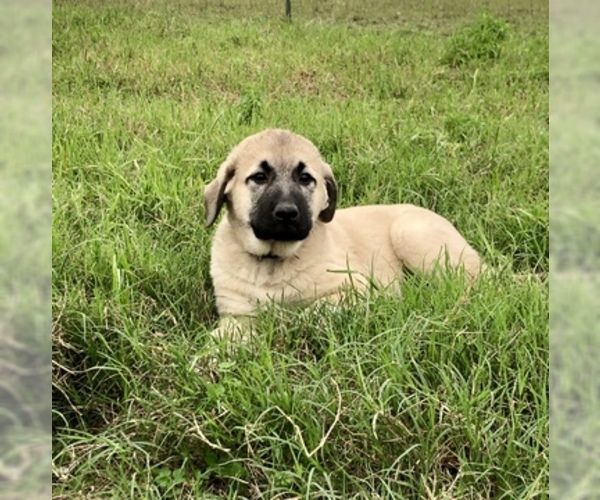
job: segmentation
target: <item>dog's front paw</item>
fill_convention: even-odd
[[[211,339],[214,345],[214,351],[219,362],[225,362],[233,360],[238,350],[242,348],[247,348],[251,345],[252,337],[252,317],[239,317],[227,316],[222,317],[217,328],[210,332]]]
[[[211,332],[211,338],[216,342],[220,344],[226,343],[228,345],[244,345],[249,342],[251,335],[251,326],[250,322],[247,318],[242,319],[231,316],[221,318],[218,327]]]
[[[206,378],[216,381],[221,377],[222,370],[231,368],[235,363],[237,351],[241,348],[248,347],[250,343],[252,330],[250,321],[245,318],[242,319],[231,316],[221,318],[218,326],[210,332],[208,342],[195,362],[195,371]]]

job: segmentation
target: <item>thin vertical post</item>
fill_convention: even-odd
[[[291,0],[285,0],[285,15],[287,19],[287,20],[291,20],[291,14],[292,16],[291,7]]]

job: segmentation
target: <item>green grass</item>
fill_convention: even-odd
[[[211,4],[145,2],[129,8],[116,3],[62,1],[55,3],[53,34],[53,196],[54,495],[69,498],[80,495],[142,498],[304,497],[308,498],[545,497],[548,493],[548,39],[544,15],[513,19],[502,4],[489,2],[489,14],[481,15],[466,3],[444,17],[433,9],[399,21],[395,6],[386,4],[370,19],[296,9],[292,24],[274,13],[268,17],[199,7]],[[218,379],[203,368],[210,349],[209,334],[217,319],[208,271],[211,232],[203,227],[202,191],[229,149],[245,136],[268,126],[287,127],[312,139],[332,165],[340,186],[340,205],[412,202],[435,210],[454,222],[496,271],[480,281],[466,298],[457,276],[432,280],[410,275],[399,298],[381,290],[349,295],[336,313],[318,306],[286,312],[273,305],[260,315],[257,344],[220,363]],[[504,35],[491,39],[493,57],[478,50],[478,34],[499,25]],[[529,2],[522,8],[547,15],[543,7]],[[466,54],[457,64],[450,54]]]

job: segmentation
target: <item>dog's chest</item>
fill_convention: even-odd
[[[259,302],[274,300],[287,303],[314,299],[327,294],[343,285],[345,277],[341,275],[333,275],[329,276],[325,265],[306,265],[299,259],[293,257],[288,261],[281,261],[274,259],[264,259],[254,266],[244,266],[244,269],[238,269],[237,275],[245,284],[244,288],[245,294],[250,295]]]

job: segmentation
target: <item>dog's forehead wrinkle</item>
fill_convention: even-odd
[[[273,156],[265,162],[271,167],[264,170],[271,169],[275,174],[285,176],[291,175],[297,168],[298,164],[298,161],[292,158],[285,157],[279,156]],[[265,167],[260,166],[261,170]]]
[[[270,129],[250,137],[240,143],[235,151],[235,155],[249,168],[254,167],[258,168],[261,162],[265,161],[276,170],[281,169],[296,168],[301,164],[312,166],[318,170],[317,165],[324,164],[319,151],[313,143],[304,138],[286,130]]]
[[[267,159],[263,160],[259,163],[259,168],[265,171],[271,171],[273,168]]]

